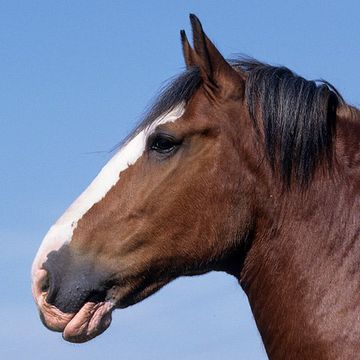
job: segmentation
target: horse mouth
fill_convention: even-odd
[[[91,302],[85,303],[83,306],[66,325],[63,331],[63,338],[67,341],[75,343],[81,343],[90,340],[104,332],[108,328],[111,323],[113,306],[114,305],[107,301],[105,302],[95,303]]]
[[[46,302],[46,294],[43,293],[36,297],[36,302],[40,312],[40,316],[43,323],[47,328],[53,331],[62,332],[64,340],[75,343],[82,343],[90,340],[104,332],[108,328],[111,323],[112,317],[112,312],[115,306],[114,302],[106,300],[101,302],[94,302],[90,301],[85,303],[77,313],[64,313],[52,305]]]

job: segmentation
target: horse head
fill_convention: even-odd
[[[186,70],[165,89],[145,118],[89,186],[50,229],[41,245],[32,267],[33,294],[44,324],[52,330],[61,331],[65,339],[74,342],[84,342],[98,335],[110,325],[112,310],[138,303],[177,277],[202,274],[213,270],[226,272],[236,277],[245,291],[269,356],[273,359],[353,359],[360,351],[358,316],[360,309],[358,297],[359,249],[359,161],[360,115],[358,110],[346,104],[334,87],[325,82],[308,81],[285,68],[268,65],[251,59],[227,62],[204,32],[198,19],[192,14],[193,48],[189,43],[184,30],[181,35]]]
[[[140,126],[130,135],[121,148],[105,166],[90,185],[50,229],[40,247],[32,268],[33,293],[44,324],[52,330],[62,331],[65,339],[74,342],[83,342],[101,333],[110,325],[112,309],[126,307],[142,300],[178,276],[202,274],[212,270],[218,270],[235,273],[241,265],[233,260],[245,245],[248,234],[252,231],[259,187],[254,186],[264,169],[257,166],[259,159],[250,132],[254,131],[244,100],[246,75],[230,66],[204,32],[198,19],[193,14],[191,18],[194,40],[194,49],[190,45],[184,31],[180,32],[187,70],[168,87]]]

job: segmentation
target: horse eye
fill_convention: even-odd
[[[162,154],[167,154],[171,152],[176,149],[177,146],[181,143],[178,141],[173,137],[167,134],[157,134],[152,140],[150,143],[149,149],[153,151],[155,151]]]

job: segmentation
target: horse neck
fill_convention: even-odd
[[[342,153],[337,160],[338,179],[315,179],[306,191],[273,194],[265,202],[264,215],[259,218],[253,241],[245,259],[239,278],[240,283],[247,294],[259,330],[270,359],[353,359],[355,354],[360,353],[360,323],[358,319],[360,315],[360,233],[358,216],[360,213],[359,180],[355,181],[353,170],[359,175],[360,163],[350,171],[340,157],[344,155],[344,145],[336,144],[336,148],[342,148]],[[341,136],[335,141],[345,141]],[[342,134],[347,133],[341,129]]]
[[[360,111],[354,107],[348,106],[342,106],[337,113],[337,133],[336,152],[340,160],[340,164],[344,166],[344,170],[351,176],[353,181],[360,179]]]

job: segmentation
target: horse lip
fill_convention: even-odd
[[[82,306],[78,312],[74,313],[64,313],[46,301],[46,292],[41,293],[33,291],[36,295],[35,300],[40,313],[40,317],[45,327],[46,327],[50,330],[63,333],[63,338],[67,341],[75,343],[81,343],[89,340],[99,335],[109,327],[112,319],[112,312],[115,306],[115,302],[107,300],[108,301],[96,302],[88,301]]]
[[[97,303],[89,302],[85,303],[81,309],[75,315],[64,328],[63,335],[64,340],[75,343],[82,343],[90,340],[104,332],[108,328],[111,323],[112,317],[112,312],[114,308],[114,304],[108,301]]]
[[[64,330],[66,326],[76,314],[72,313],[64,313],[51,304],[47,303],[46,298],[46,293],[42,293],[35,299],[40,313],[40,317],[44,326],[53,331],[60,332]]]

